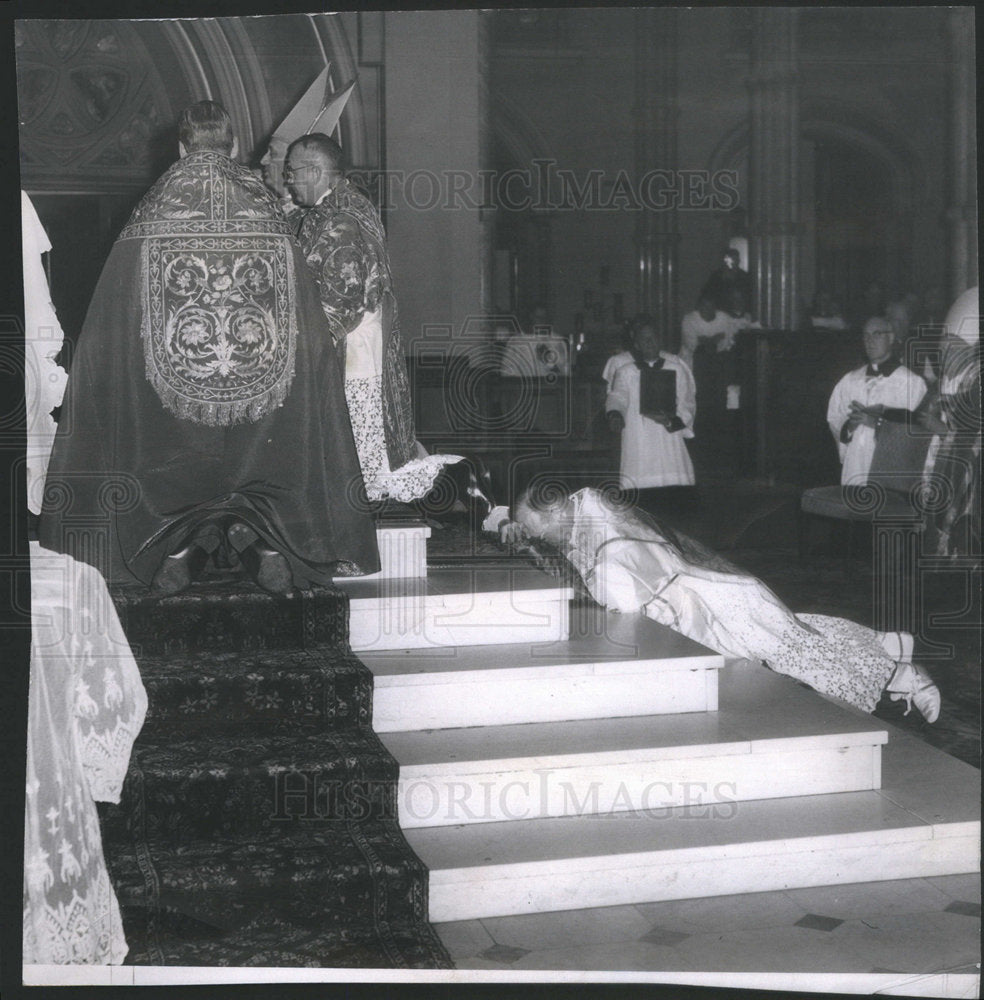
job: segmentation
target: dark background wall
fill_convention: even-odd
[[[639,309],[639,210],[614,197],[619,177],[636,179],[642,169],[672,166],[680,175],[732,171],[733,202],[697,205],[676,212],[675,306],[666,320],[669,343],[728,239],[749,234],[752,14],[741,8],[677,9],[671,63],[654,36],[651,57],[638,46],[638,16],[632,8],[349,13],[152,21],[21,21],[16,26],[21,183],[34,200],[54,246],[49,258],[54,298],[68,338],[76,337],[106,253],[134,203],[176,154],[174,119],[185,104],[208,96],[222,101],[233,116],[245,161],[257,164],[270,134],[327,62],[336,88],[359,79],[337,131],[355,166],[370,176],[382,170],[520,171],[533,178],[546,161],[584,185],[598,175],[591,204],[420,209],[393,198],[383,202],[407,343],[460,340],[472,319],[494,310],[513,314],[523,324],[536,303],[543,303],[560,334],[572,334],[581,315],[592,348],[613,343],[622,319]],[[965,176],[976,176],[972,107],[962,155],[954,131],[954,55],[973,60],[973,31],[960,36],[946,8],[823,8],[799,8],[795,25],[798,198],[790,210],[798,237],[797,296],[802,304],[823,284],[851,314],[865,285],[877,279],[891,295],[911,290],[946,303],[948,236],[954,210],[955,156],[967,159]],[[646,76],[667,63],[660,85],[671,97],[655,150],[676,149],[672,163],[639,161],[639,139],[648,127]],[[777,447],[776,454],[794,456],[805,448],[830,458],[821,422],[813,418],[802,439]],[[823,394],[835,373],[786,352],[791,373]],[[793,465],[778,474],[803,478]]]

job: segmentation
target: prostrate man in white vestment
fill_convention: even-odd
[[[848,373],[837,383],[830,398],[827,415],[828,424],[837,444],[842,465],[841,485],[864,485],[867,480],[875,448],[877,426],[886,421],[905,422],[922,400],[927,390],[923,379],[901,364],[896,357],[896,337],[892,322],[885,317],[873,317],[865,324],[862,337],[868,363]]]

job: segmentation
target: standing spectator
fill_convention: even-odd
[[[734,318],[725,311],[718,309],[713,298],[708,294],[702,294],[698,299],[696,309],[684,315],[681,326],[681,344],[679,355],[692,369],[694,354],[701,342],[714,343],[719,351],[725,351],[731,348],[738,325]]]
[[[862,485],[867,481],[875,446],[876,429],[885,421],[906,422],[910,413],[918,406],[926,392],[925,382],[898,361],[896,354],[895,331],[890,321],[883,317],[874,317],[865,324],[862,340],[869,363],[848,373],[835,386],[828,405],[827,421],[838,447],[842,467],[841,484],[846,485]]]
[[[741,301],[737,314],[741,315],[751,310],[752,303],[751,282],[748,272],[740,268],[740,255],[737,249],[731,248],[724,251],[722,266],[711,274],[701,291],[700,297],[708,296],[714,303],[717,309],[735,314],[736,302],[736,293],[740,295]]]
[[[906,358],[906,345],[911,336],[918,321],[919,307],[919,298],[915,293],[909,292],[899,298],[888,303],[885,309],[885,315],[892,324],[895,330],[896,342],[900,357]]]
[[[643,314],[634,320],[632,330],[632,362],[616,370],[606,403],[609,425],[614,432],[621,432],[620,482],[623,489],[645,490],[692,486],[695,482],[693,466],[683,439],[693,437],[693,424],[696,411],[696,392],[693,377],[688,366],[678,357],[661,350],[661,343],[654,320]]]
[[[626,364],[633,363],[634,359],[631,350],[631,324],[628,322],[619,336],[621,350],[610,355],[606,361],[602,373],[602,378],[606,384],[607,391],[611,392],[616,372]]]

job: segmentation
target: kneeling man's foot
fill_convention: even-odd
[[[176,594],[186,589],[201,573],[209,556],[209,551],[196,543],[191,543],[181,550],[165,557],[154,576],[151,585],[151,592],[164,595]]]
[[[292,574],[286,557],[278,552],[256,546],[252,551],[256,552],[258,558],[255,571],[251,570],[253,576],[259,586],[270,593],[279,594],[289,594],[293,587]]]
[[[289,563],[284,555],[262,545],[256,532],[241,522],[232,525],[228,530],[227,536],[231,544],[239,554],[241,562],[249,574],[263,590],[276,594],[288,594],[294,587]]]

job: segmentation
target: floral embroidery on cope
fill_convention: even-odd
[[[217,427],[259,420],[286,399],[293,378],[295,355],[294,279],[291,246],[284,237],[252,235],[248,237],[149,237],[144,241],[143,263],[148,300],[144,312],[143,330],[147,376],[164,405],[178,417]]]

